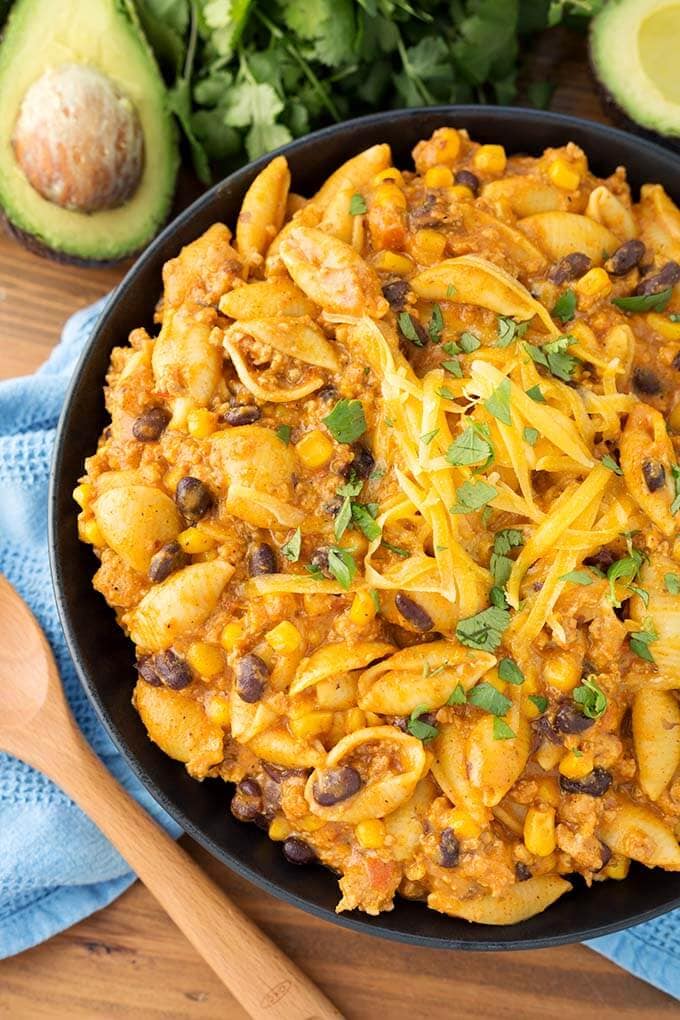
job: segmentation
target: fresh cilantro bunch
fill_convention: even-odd
[[[380,109],[459,102],[511,102],[515,99],[520,39],[569,19],[583,22],[602,6],[602,0],[134,0],[145,32],[170,85],[169,101],[190,147],[197,175],[205,182],[210,181],[212,163],[222,169],[259,156],[319,126]],[[537,82],[528,90],[531,101],[544,106],[551,92],[548,83]]]

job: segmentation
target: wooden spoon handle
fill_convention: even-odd
[[[53,776],[110,840],[188,939],[213,969],[234,996],[255,1020],[342,1020],[342,1015],[311,981],[234,905],[180,846],[176,844],[114,779],[76,730],[77,754],[64,754],[59,774]]]

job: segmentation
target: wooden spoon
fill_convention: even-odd
[[[251,1017],[272,1020],[342,1020],[342,1015],[288,958],[227,898],[181,847],[177,845],[117,783],[90,748],[73,719],[60,682],[52,652],[35,618],[5,578],[0,574],[0,748],[46,774],[66,792],[100,828]]]

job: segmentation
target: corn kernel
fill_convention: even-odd
[[[99,526],[93,517],[89,520],[79,524],[79,536],[85,542],[95,546],[100,547],[105,545],[105,541]]]
[[[353,557],[358,558],[363,557],[366,553],[369,545],[368,540],[364,534],[358,531],[346,531],[338,543],[339,547],[344,549],[351,553]]]
[[[294,736],[302,739],[314,737],[329,730],[333,721],[333,713],[329,711],[313,711],[289,720],[290,729]]]
[[[208,642],[199,641],[190,644],[186,657],[189,664],[200,676],[214,677],[224,670],[224,657],[222,649],[218,645]]]
[[[573,750],[569,750],[561,760],[559,764],[559,773],[567,778],[576,780],[581,779],[588,775],[592,772],[594,764],[592,754],[588,752],[582,752],[576,755]]]
[[[550,776],[546,776],[537,780],[537,792],[539,799],[551,806],[556,807],[560,804],[560,790],[557,780]]]
[[[82,483],[73,490],[73,498],[78,505],[83,509],[90,503],[94,490],[94,486],[90,483]]]
[[[281,654],[288,654],[295,651],[300,647],[302,640],[299,630],[293,624],[285,620],[279,623],[271,630],[265,634],[265,639],[272,649]]]
[[[555,828],[555,811],[553,807],[540,809],[530,808],[527,812],[524,824],[524,842],[529,852],[541,857],[546,857],[553,853],[556,847]]]
[[[375,190],[371,199],[371,204],[379,206],[394,206],[402,210],[406,210],[407,202],[405,195],[396,184],[390,182],[380,183]]]
[[[377,849],[383,846],[385,838],[385,826],[381,819],[365,819],[358,823],[355,828],[355,833],[358,841],[361,846],[366,849]]]
[[[521,709],[522,713],[526,719],[533,720],[539,717],[542,713],[538,706],[527,698],[522,699]]]
[[[468,201],[473,199],[474,195],[471,189],[465,185],[457,184],[450,188],[448,192],[449,197],[457,201]]]
[[[325,820],[312,814],[307,814],[302,818],[296,820],[296,827],[307,832],[313,832],[317,831],[325,825]]]
[[[333,444],[330,438],[318,429],[305,434],[295,447],[297,453],[304,466],[311,470],[317,469],[327,464],[333,455]]]
[[[436,188],[449,187],[453,185],[453,174],[451,169],[447,166],[439,164],[428,169],[425,174],[425,183],[428,188]]]
[[[359,708],[355,707],[347,711],[345,715],[345,729],[347,734],[358,731],[366,726],[366,717],[363,711]]]
[[[436,131],[432,141],[437,154],[438,163],[453,163],[458,157],[460,151],[461,143],[460,136],[457,130],[453,128],[442,128]]]
[[[563,190],[570,191],[576,190],[580,185],[581,179],[577,170],[565,160],[558,158],[551,163],[548,169],[548,175],[553,184],[557,187]]]
[[[680,341],[680,322],[673,322],[666,316],[655,313],[649,313],[646,317],[647,324],[666,339],[673,341]]]
[[[426,265],[434,264],[442,259],[446,248],[446,237],[437,230],[430,228],[423,228],[415,233],[412,239],[410,249],[413,256],[418,263]]]
[[[604,870],[606,877],[616,880],[622,880],[626,878],[628,874],[630,866],[630,859],[619,855],[613,855],[609,862]]]
[[[215,430],[217,426],[218,418],[217,414],[204,409],[192,409],[187,416],[187,427],[190,435],[197,439],[201,439],[209,437]]]
[[[242,621],[232,621],[224,626],[220,635],[220,643],[225,650],[230,651],[237,647],[243,636],[244,632],[244,627]]]
[[[177,541],[184,552],[188,554],[196,554],[206,552],[214,548],[215,544],[214,539],[196,527],[191,527],[181,532],[177,537]]]
[[[458,838],[465,839],[471,839],[478,838],[481,832],[481,828],[467,812],[460,808],[454,808],[448,814],[448,818],[449,824]]]
[[[349,614],[350,619],[356,626],[365,626],[371,622],[375,617],[376,613],[376,607],[371,592],[364,588],[355,595]]]
[[[225,727],[229,725],[231,717],[230,700],[223,695],[214,695],[206,705],[206,713],[209,719],[218,725]]]
[[[404,276],[413,271],[414,267],[413,261],[408,256],[388,250],[385,250],[378,253],[373,260],[373,266],[378,270]]]
[[[482,145],[477,151],[474,157],[474,164],[477,170],[488,173],[495,174],[502,174],[505,170],[507,162],[507,158],[503,146],[495,144]]]
[[[610,292],[612,288],[611,281],[606,271],[601,267],[595,267],[590,270],[574,284],[574,289],[580,294],[587,297],[601,296]]]
[[[386,182],[394,183],[400,186],[403,186],[403,176],[400,170],[395,167],[389,167],[377,173],[373,178],[371,182],[374,187]]]
[[[283,817],[277,816],[271,821],[268,831],[269,838],[274,841],[284,841],[291,833],[291,827],[288,821]]]
[[[580,667],[577,658],[564,651],[556,650],[548,653],[544,661],[542,675],[545,682],[564,693],[569,693],[578,685],[580,678]]]

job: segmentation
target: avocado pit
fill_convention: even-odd
[[[46,200],[62,208],[84,213],[92,213],[121,206],[134,194],[141,180],[144,163],[144,138],[141,123],[132,102],[109,77],[92,67],[71,63],[48,69],[28,88],[21,104],[12,137],[12,145],[16,159],[29,183]]]

